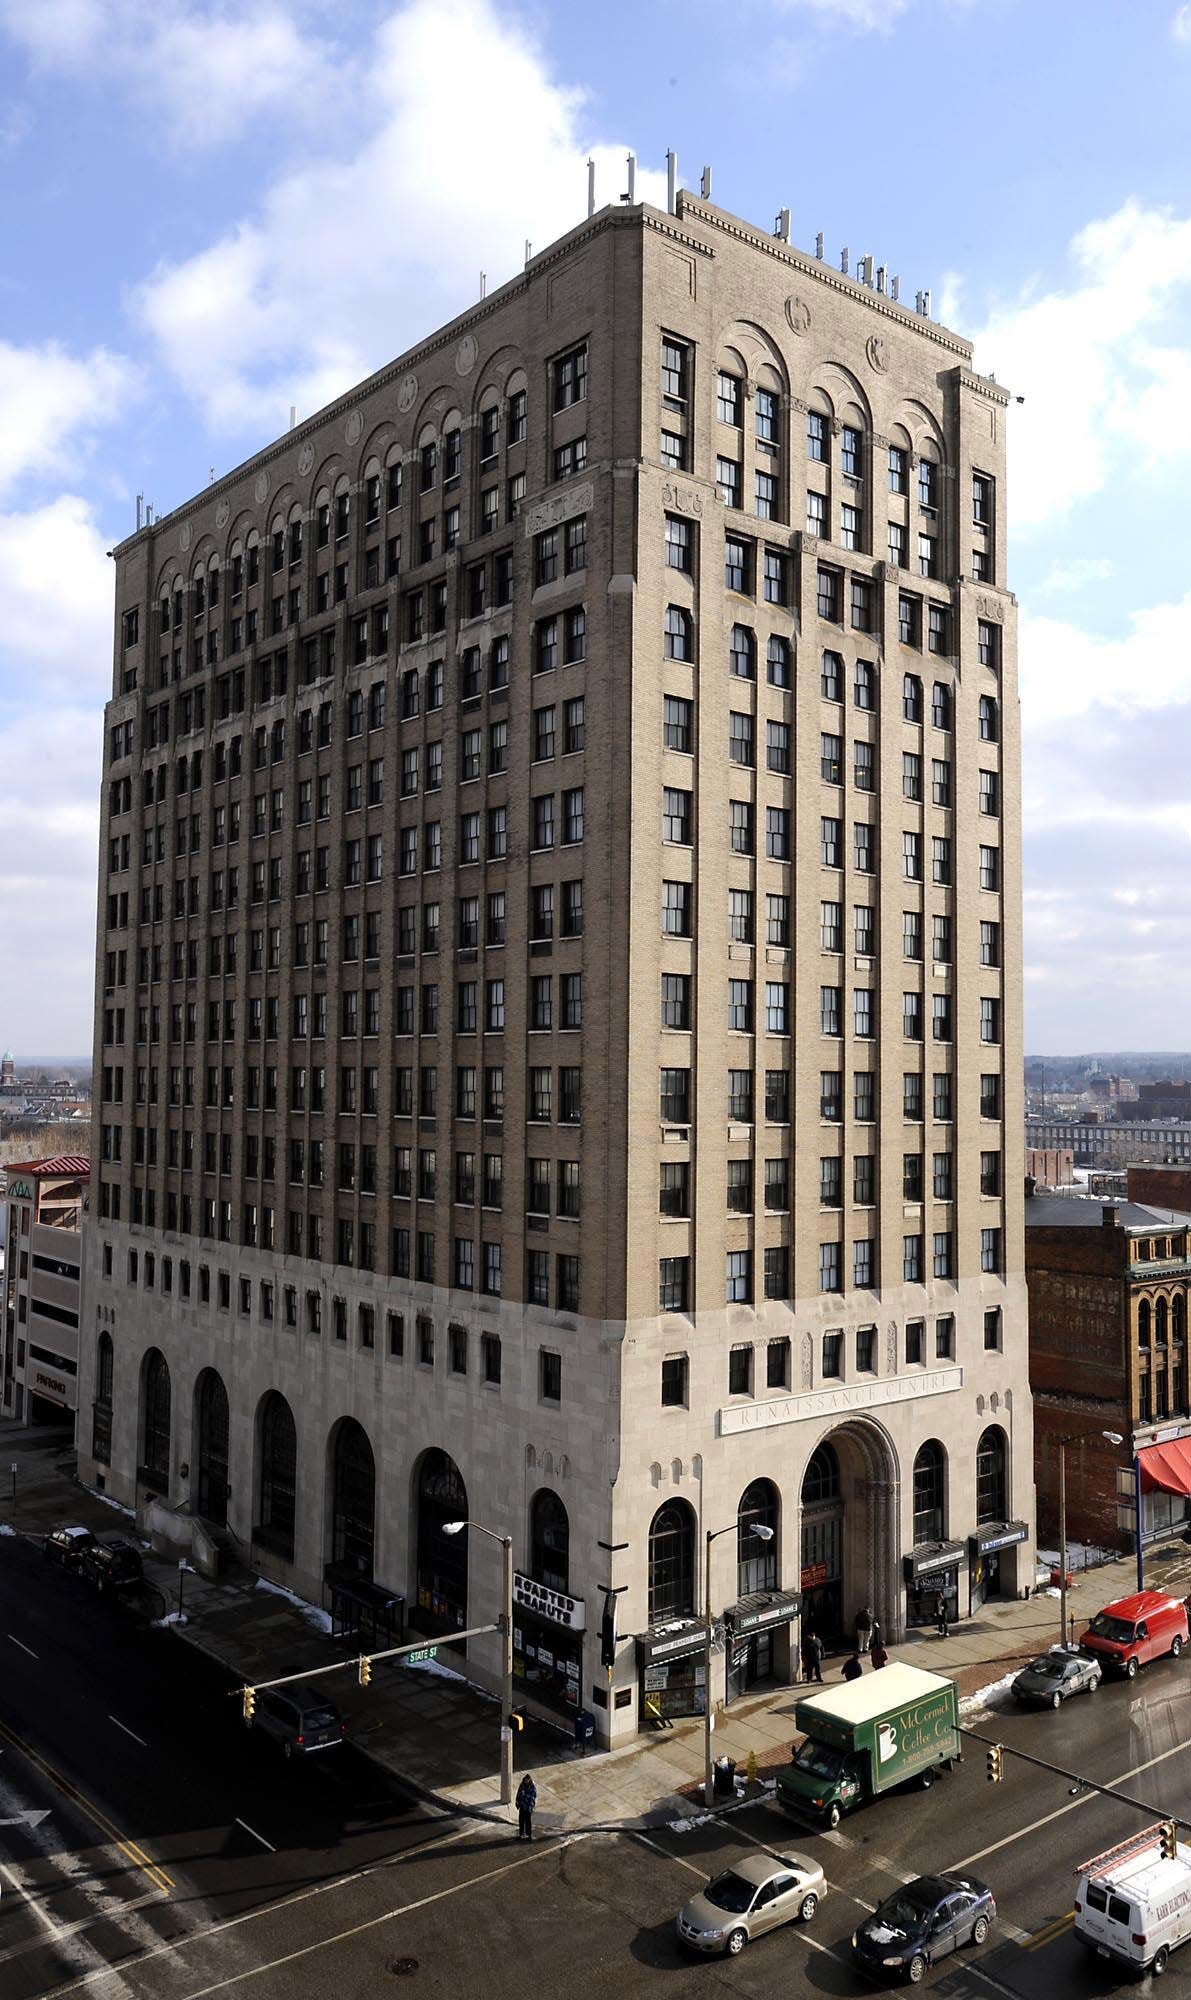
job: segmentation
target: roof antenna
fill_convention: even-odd
[[[709,164],[702,169],[700,188],[701,197],[705,200],[710,201],[712,197],[712,168]]]
[[[889,285],[889,295],[894,302],[899,301],[900,283],[899,275],[895,274],[890,278]]]
[[[676,213],[677,177],[678,164],[676,152],[672,149],[668,149],[666,154],[667,164],[667,192],[668,212],[672,214]]]
[[[483,300],[486,296],[486,272],[480,271],[480,299]]]
[[[627,171],[627,192],[622,196],[622,200],[631,205],[635,203],[636,159],[635,153],[629,152],[626,157]]]
[[[525,239],[524,254],[525,265],[528,266],[532,253],[532,247],[530,239]]]
[[[154,510],[152,504],[146,503],[145,512],[145,526],[153,525],[153,520]]]
[[[214,483],[215,477],[215,469],[213,466],[209,468],[209,483]],[[291,421],[291,423],[291,429],[293,426]]]
[[[885,293],[886,289],[886,278],[887,274],[885,265],[882,264],[877,267],[876,274],[876,288],[879,293]]]
[[[848,246],[844,246],[841,251],[840,258],[840,269],[842,275],[849,275],[849,250]]]
[[[816,234],[815,245],[815,257],[821,261],[824,257],[824,233],[821,231]]]
[[[143,527],[143,513],[144,505],[143,494],[139,493],[136,496],[136,526],[138,531]]]
[[[859,282],[871,287],[873,282],[873,260],[871,255],[866,254],[858,262],[856,275]]]
[[[596,202],[595,185],[595,177],[596,171],[594,157],[589,157],[587,164],[588,196],[588,207],[587,211],[589,219],[594,215]]]
[[[296,405],[291,405],[289,415],[289,428],[291,431],[296,428],[297,418]]]
[[[773,233],[779,240],[788,243],[790,236],[790,228],[791,212],[788,207],[783,207],[779,211],[775,221]]]

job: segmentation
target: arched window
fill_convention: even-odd
[[[767,650],[767,675],[769,684],[788,689],[792,686],[792,655],[789,641],[780,635],[773,635],[769,638]]]
[[[197,1506],[200,1516],[218,1526],[226,1525],[227,1512],[229,1460],[229,1408],[226,1388],[217,1370],[207,1368],[200,1374],[196,1388],[198,1441],[197,1448]]]
[[[1154,1310],[1154,1331],[1155,1345],[1159,1347],[1167,1346],[1168,1326],[1168,1303],[1165,1296],[1157,1300]]]
[[[153,1348],[148,1351],[144,1361],[142,1383],[143,1414],[142,1419],[142,1445],[140,1474],[143,1483],[166,1494],[169,1487],[171,1444],[171,1381],[169,1367],[160,1350]]]
[[[419,1467],[417,1490],[417,1588],[418,1622],[425,1630],[438,1631],[462,1630],[467,1624],[469,1534],[466,1529],[450,1537],[443,1532],[447,1523],[468,1519],[468,1493],[457,1464],[443,1451],[435,1449],[426,1452]]]
[[[1151,1331],[1151,1309],[1149,1301],[1143,1299],[1140,1303],[1138,1309],[1138,1342],[1140,1347],[1146,1348],[1150,1347]]]
[[[776,1589],[778,1577],[778,1533],[780,1505],[777,1489],[765,1478],[750,1483],[740,1497],[737,1513],[737,1596],[743,1597],[754,1592]],[[765,1540],[751,1532],[757,1526],[772,1529],[772,1539]]]
[[[96,1355],[95,1393],[93,1403],[92,1457],[99,1462],[110,1466],[112,1423],[114,1370],[114,1352],[112,1339],[109,1333],[102,1331],[98,1337]]]
[[[373,1574],[375,1527],[375,1465],[371,1444],[362,1426],[353,1418],[343,1418],[335,1433],[332,1469],[332,1561],[338,1572],[371,1580]]]
[[[271,1390],[264,1400],[260,1415],[259,1438],[259,1480],[257,1521],[253,1531],[254,1539],[288,1561],[293,1561],[296,1511],[296,1428],[290,1405],[280,1393]]]
[[[694,1518],[690,1507],[683,1501],[671,1501],[657,1511],[650,1526],[648,1554],[648,1621],[651,1626],[675,1618],[693,1615],[695,1583],[694,1556]]]
[[[976,1478],[977,1522],[1002,1521],[1007,1518],[1006,1495],[1006,1443],[1004,1433],[999,1427],[991,1426],[982,1435],[978,1444],[976,1464]]]
[[[807,1466],[802,1485],[801,1499],[803,1508],[838,1502],[841,1496],[839,1464],[834,1448],[829,1444],[822,1444],[815,1450]]]
[[[915,1546],[945,1540],[945,1499],[946,1465],[944,1450],[937,1440],[927,1440],[919,1450],[914,1461],[914,1493],[913,1538]]]
[[[690,614],[680,606],[668,605],[665,612],[664,635],[664,657],[684,661],[693,659],[692,624]]]
[[[542,1489],[534,1496],[531,1506],[530,1534],[532,1575],[537,1582],[565,1594],[569,1589],[569,1522],[566,1508],[558,1495],[548,1489]]]

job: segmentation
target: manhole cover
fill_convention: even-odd
[[[407,1956],[395,1959],[389,1963],[388,1969],[391,1974],[398,1976],[407,1976],[416,1972],[420,1963],[416,1957]]]

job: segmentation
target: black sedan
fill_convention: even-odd
[[[974,1877],[946,1873],[915,1879],[888,1897],[852,1936],[853,1958],[858,1969],[881,1981],[899,1973],[917,1984],[936,1960],[966,1944],[983,1944],[997,1911],[991,1889]]]
[[[80,1575],[95,1586],[100,1595],[110,1591],[126,1592],[139,1586],[143,1579],[143,1566],[139,1550],[125,1537],[113,1535],[93,1543],[83,1554],[79,1566]]]
[[[1016,1676],[1012,1684],[1012,1692],[1018,1703],[1025,1705],[1044,1705],[1057,1709],[1064,1700],[1075,1694],[1095,1691],[1102,1681],[1102,1670],[1098,1659],[1056,1647],[1034,1660]]]

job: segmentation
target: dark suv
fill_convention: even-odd
[[[143,1580],[142,1558],[137,1548],[123,1536],[114,1535],[94,1543],[84,1551],[79,1564],[79,1574],[94,1586],[101,1595],[107,1592],[126,1592],[139,1586]]]
[[[340,1746],[346,1734],[346,1723],[337,1707],[316,1685],[266,1689],[256,1695],[254,1724],[276,1741],[287,1758]]]

